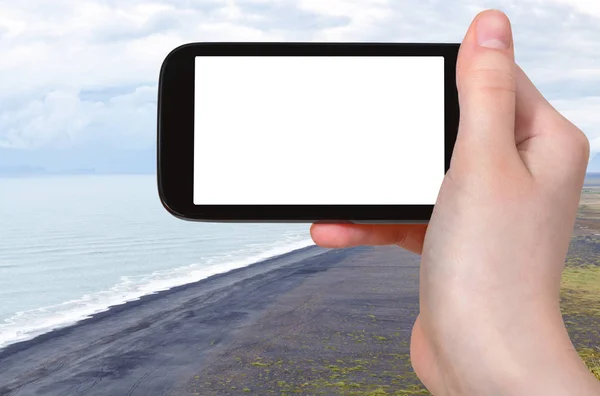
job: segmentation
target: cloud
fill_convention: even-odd
[[[600,2],[592,0],[550,0],[556,3],[565,4],[570,6],[576,9],[581,12],[595,16],[600,18]]]
[[[0,147],[53,147],[79,146],[104,140],[107,144],[136,147],[141,144],[150,145],[154,143],[156,108],[156,86],[161,63],[168,52],[177,46],[189,41],[241,40],[246,41],[273,39],[283,39],[282,35],[253,27],[246,20],[253,21],[252,15],[235,9],[235,3],[225,1],[179,2],[154,3],[141,1],[126,2],[62,0],[50,4],[43,1],[36,1],[3,3],[0,7],[0,51],[3,55],[0,70]],[[126,87],[131,92],[123,94],[121,87]]]
[[[17,110],[0,114],[0,148],[40,148],[44,147],[63,148],[74,146],[89,146],[98,145],[133,148],[146,148],[154,143],[154,135],[148,132],[156,128],[156,86],[140,86],[130,92],[114,96],[102,101],[82,100],[80,92],[69,90],[58,90],[49,92],[39,99],[30,102]]]
[[[194,41],[427,41],[460,42],[474,14],[486,8],[498,8],[508,13],[513,23],[518,61],[552,103],[586,132],[593,142],[592,149],[600,151],[600,126],[597,116],[597,93],[600,89],[600,5],[583,0],[468,0],[457,2],[442,0],[139,0],[122,1],[113,0],[30,0],[0,3],[0,87],[0,147],[36,148],[110,146],[125,148],[152,147],[155,139],[156,86],[161,62],[170,50],[183,43]]]

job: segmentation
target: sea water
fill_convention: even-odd
[[[0,178],[0,348],[76,322],[108,308],[153,293],[248,265],[261,260],[311,245],[308,224],[228,224],[187,222],[172,217],[159,203],[155,175],[77,175],[9,178]]]

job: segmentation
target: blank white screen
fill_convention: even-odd
[[[259,204],[322,205],[365,204],[435,204],[444,174],[444,57],[221,57],[196,57],[195,87],[194,190],[193,200],[195,205]]]

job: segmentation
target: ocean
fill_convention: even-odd
[[[227,224],[186,222],[173,217],[161,206],[157,193],[155,175],[76,175],[5,178],[0,178],[0,348],[73,323],[114,306],[153,293],[221,273],[313,244],[310,238],[308,224]]]

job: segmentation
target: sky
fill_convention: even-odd
[[[463,1],[429,0],[130,0],[28,0],[0,2],[0,171],[17,167],[39,167],[51,171],[80,171],[153,173],[155,169],[156,113],[157,82],[162,60],[172,49],[187,42],[206,41],[348,41],[371,42],[460,42],[473,17],[485,8],[497,8],[507,13],[513,24],[517,61],[556,108],[586,133],[590,140],[593,157],[588,170],[600,171],[600,120],[600,3],[596,0],[467,0]]]

